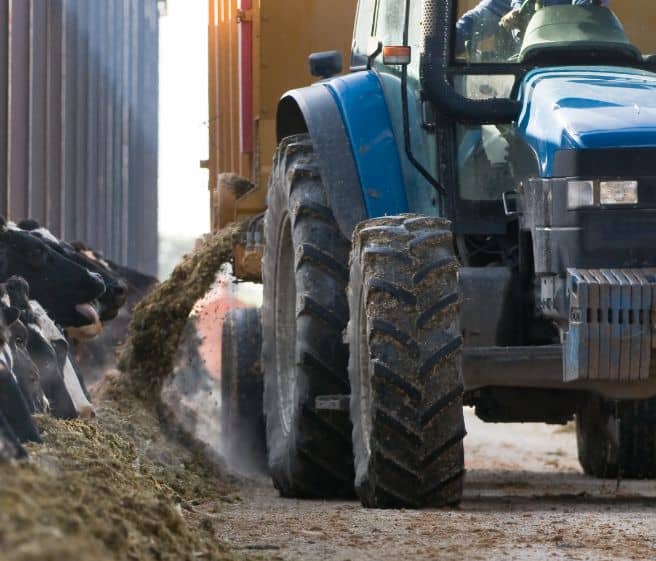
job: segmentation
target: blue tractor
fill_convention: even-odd
[[[326,498],[357,494],[366,507],[424,507],[456,504],[461,499],[464,476],[464,405],[472,406],[484,421],[565,423],[576,417],[579,456],[584,472],[599,477],[647,478],[656,476],[656,364],[652,364],[656,302],[656,59],[630,39],[642,30],[627,27],[604,2],[524,2],[511,28],[474,22],[466,37],[458,36],[465,0],[359,0],[350,72],[343,74],[337,53],[318,53],[310,57],[311,71],[321,80],[313,86],[288,92],[280,101],[277,116],[278,148],[270,181],[264,226],[262,356],[268,464],[275,485],[283,496]]]

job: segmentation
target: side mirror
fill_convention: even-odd
[[[336,51],[326,51],[324,52],[312,53],[309,57],[310,74],[325,80],[342,72],[342,56],[340,52]]]

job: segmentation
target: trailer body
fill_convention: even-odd
[[[312,52],[339,49],[347,62],[349,57],[356,0],[260,0],[209,0],[209,122],[210,156],[205,164],[209,169],[209,189],[211,196],[211,222],[213,231],[236,219],[255,215],[264,211],[268,177],[271,170],[271,158],[276,146],[276,113],[279,99],[288,90],[301,85],[308,85],[314,80],[308,70],[308,57]],[[222,174],[234,174],[247,180],[253,186],[236,189],[222,184]]]

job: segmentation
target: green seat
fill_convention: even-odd
[[[543,8],[535,13],[527,26],[519,56],[519,62],[529,62],[542,55],[563,54],[563,62],[567,63],[567,53],[596,53],[622,59],[626,58],[632,61],[641,60],[641,53],[629,40],[620,21],[610,9],[593,6],[560,5]]]

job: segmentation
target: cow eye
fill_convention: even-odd
[[[24,346],[25,344],[25,340],[23,337],[19,336],[18,335],[15,339],[16,344],[20,346]]]

